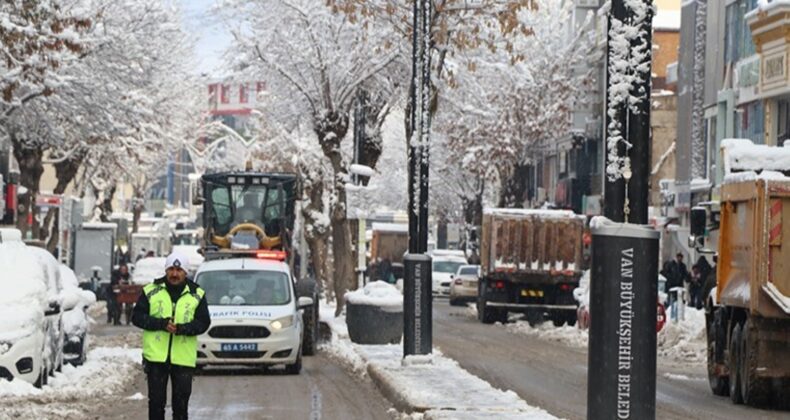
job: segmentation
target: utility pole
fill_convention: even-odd
[[[410,94],[410,119],[411,135],[409,139],[408,182],[409,202],[408,206],[409,226],[409,252],[404,259],[405,272],[404,285],[404,356],[432,353],[432,319],[431,260],[427,253],[428,231],[429,163],[431,84],[430,77],[431,68],[430,29],[432,18],[433,0],[415,0],[413,8],[412,75]]]
[[[608,18],[607,49],[606,132],[605,138],[606,156],[604,215],[608,220],[593,225],[590,303],[591,322],[589,334],[587,418],[591,420],[606,419],[655,419],[656,353],[656,322],[659,233],[647,226],[650,168],[650,110],[653,0],[612,0]]]

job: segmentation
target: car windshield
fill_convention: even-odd
[[[449,273],[453,273],[453,274],[457,272],[458,268],[464,264],[463,262],[447,261],[434,261],[433,266],[433,272]]]
[[[462,275],[477,275],[478,271],[477,267],[465,267],[461,268],[460,273]]]
[[[258,305],[262,306],[279,305],[286,305],[291,301],[290,282],[287,274],[276,271],[261,271],[240,270],[236,271],[210,271],[199,273],[196,281],[206,292],[206,297],[209,305]]]

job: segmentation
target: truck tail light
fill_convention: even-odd
[[[559,286],[560,290],[564,292],[571,291],[573,288],[573,286],[569,284],[560,284]]]
[[[500,280],[493,283],[494,288],[499,289],[504,289],[505,287],[505,282]]]

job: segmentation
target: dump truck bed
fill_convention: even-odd
[[[562,274],[566,276],[576,276],[581,274],[583,245],[582,239],[584,228],[585,218],[570,211],[552,210],[487,209],[483,215],[481,253],[481,271],[484,276],[507,273],[514,278],[523,277],[550,276],[554,274]]]
[[[744,308],[755,314],[770,318],[790,318],[790,181],[743,177],[742,181],[722,185],[721,215],[717,272],[717,298],[721,304]]]

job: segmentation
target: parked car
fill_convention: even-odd
[[[64,345],[63,349],[65,362],[76,366],[84,363],[87,349],[89,326],[89,318],[86,311],[96,300],[95,293],[79,288],[77,277],[69,267],[60,264],[61,279],[64,287],[63,296],[63,305],[64,311],[63,315]]]
[[[452,282],[450,286],[450,296],[449,301],[450,305],[457,306],[463,305],[466,302],[472,302],[476,301],[478,293],[478,282],[480,274],[480,265],[463,265],[458,268],[456,273],[452,278]]]
[[[432,254],[432,289],[433,295],[444,296],[449,296],[452,278],[460,266],[468,264],[466,258],[456,254],[445,253],[445,250],[434,250]]]
[[[28,248],[36,258],[41,266],[43,266],[45,275],[45,283],[47,287],[47,301],[50,309],[46,315],[47,325],[47,340],[45,344],[47,356],[48,372],[51,377],[55,371],[61,371],[64,361],[63,348],[64,344],[63,313],[66,309],[63,305],[63,286],[60,273],[60,264],[51,253],[42,248],[28,246]]]
[[[0,287],[3,291],[0,295],[0,377],[8,380],[19,379],[33,384],[38,387],[47,383],[53,354],[51,347],[51,318],[60,313],[60,306],[49,299],[47,284],[47,273],[37,257],[21,240],[21,233],[15,229],[0,229]],[[62,350],[55,353],[62,354]]]

